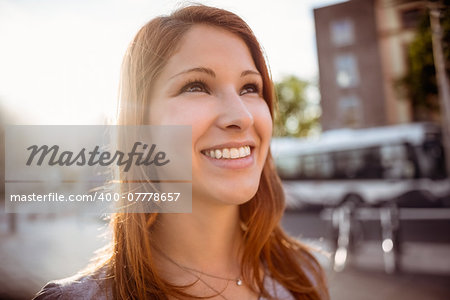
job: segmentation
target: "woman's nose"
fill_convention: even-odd
[[[229,129],[244,130],[252,126],[254,121],[253,116],[247,105],[239,94],[235,91],[231,91],[226,93],[224,93],[219,101],[221,105],[220,112],[218,120],[218,124],[220,128],[225,129]]]

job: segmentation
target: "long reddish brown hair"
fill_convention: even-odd
[[[148,103],[152,84],[176,49],[182,36],[195,24],[205,24],[222,28],[239,36],[248,46],[256,66],[263,78],[263,96],[269,107],[273,119],[276,104],[272,81],[261,48],[252,31],[240,17],[226,10],[200,5],[195,5],[179,9],[170,15],[155,18],[140,29],[128,49],[123,61],[118,124],[123,125],[135,125],[148,124]],[[288,236],[280,227],[280,222],[285,206],[284,195],[281,183],[274,166],[270,150],[261,175],[260,184],[256,194],[251,200],[240,206],[240,217],[245,229],[242,262],[242,272],[245,282],[257,282],[252,288],[261,291],[261,295],[270,298],[259,272],[262,262],[266,265],[271,277],[288,289],[296,299],[329,299],[323,270],[307,246]],[[113,295],[115,299],[167,299],[168,295],[178,297],[189,296],[183,288],[171,284],[159,276],[154,263],[154,254],[151,248],[153,241],[152,229],[158,221],[158,213],[115,213],[111,220],[113,231],[113,241],[108,259],[103,262],[111,268]]]

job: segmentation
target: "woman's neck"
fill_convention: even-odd
[[[193,201],[192,213],[186,214],[159,214],[158,221],[153,231],[153,239],[166,258],[171,258],[164,263],[165,267],[172,269],[180,266],[173,266],[173,261],[182,266],[194,269],[207,273],[225,276],[233,276],[240,275],[240,257],[241,259],[240,247],[243,241],[243,235],[240,227],[239,208],[237,205],[224,205],[220,206],[214,205],[202,205]]]

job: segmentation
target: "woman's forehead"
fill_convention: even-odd
[[[224,29],[213,26],[200,24],[202,25],[195,25],[185,33],[175,53],[170,57],[163,73],[167,76],[170,77],[184,70],[201,67],[209,68],[217,72],[223,71],[240,73],[245,70],[252,70],[257,71],[249,49],[241,37]]]

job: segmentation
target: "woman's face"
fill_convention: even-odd
[[[257,191],[262,170],[267,156],[272,130],[272,122],[268,106],[262,96],[262,78],[245,43],[237,36],[225,30],[207,25],[194,25],[184,36],[175,54],[170,58],[153,86],[150,102],[150,124],[155,125],[192,125],[192,151],[193,201],[206,201],[217,204],[241,204],[251,199]]]

